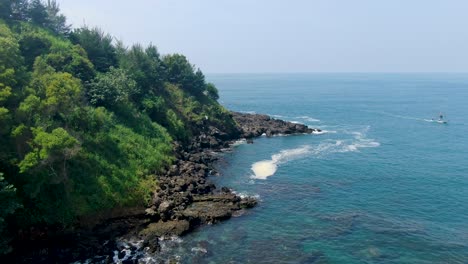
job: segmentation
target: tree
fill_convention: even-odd
[[[80,80],[74,77],[70,73],[62,72],[56,72],[42,60],[38,59],[35,65],[35,70],[28,90],[29,94],[20,104],[17,111],[18,119],[30,126],[44,125],[55,121],[59,124],[68,120],[70,114],[82,103],[82,86]]]
[[[28,15],[28,11],[29,1],[27,0],[3,0],[1,1],[0,2],[0,18],[7,20],[11,19],[16,20],[23,20],[23,21],[27,20]]]
[[[153,46],[148,47],[146,50],[139,44],[133,46],[122,56],[120,61],[121,67],[125,69],[132,74],[132,78],[136,81],[139,87],[141,92],[145,92],[149,91],[153,88],[158,87],[162,85],[161,71],[161,63],[156,48]]]
[[[56,73],[45,77],[45,97],[41,104],[43,108],[47,109],[46,113],[59,113],[66,116],[73,108],[73,106],[77,106],[80,102],[81,96],[81,84],[79,80],[75,78],[69,73]]]
[[[6,20],[10,18],[12,12],[11,7],[11,1],[9,0],[2,0],[4,1],[0,1],[0,19],[2,19]]]
[[[46,5],[45,7],[47,15],[47,27],[57,34],[66,35],[70,32],[70,25],[66,25],[66,18],[64,15],[60,14],[60,9],[58,3],[54,0],[48,0]]]
[[[203,74],[199,69],[195,72],[195,67],[191,64],[189,62],[185,56],[178,54],[174,54],[172,55],[168,55],[163,58],[163,62],[166,69],[167,80],[172,83],[180,85],[183,89],[193,94],[199,94],[204,91],[205,87],[205,78]]]
[[[28,14],[27,12],[28,17],[32,23],[37,24],[37,25],[46,27],[47,26],[49,22],[49,18],[46,6],[45,7],[41,0],[33,0],[29,3],[28,8]]]
[[[12,33],[4,23],[0,23],[0,125],[0,134],[2,137],[1,143],[2,143],[4,134],[8,133],[11,126],[10,120],[11,118],[11,114],[9,109],[13,108],[15,103],[14,96],[14,89],[17,85],[22,83],[19,78],[22,71],[21,65],[22,59],[20,55],[18,42],[14,37]]]
[[[23,61],[20,55],[19,43],[12,33],[5,24],[0,22],[0,87],[8,87],[14,86],[18,82],[14,79],[17,77],[17,73],[21,70],[22,63]]]
[[[34,137],[31,143],[32,152],[29,152],[19,164],[20,172],[23,173],[44,169],[49,172],[49,177],[45,183],[53,183],[55,184],[68,181],[67,162],[79,152],[80,148],[78,140],[72,136],[63,128],[57,128],[48,133],[42,127],[32,128],[32,130]],[[40,185],[36,187],[40,190]]]
[[[39,56],[48,53],[52,45],[52,42],[50,38],[45,32],[41,31],[35,31],[29,28],[20,35],[19,41],[21,54],[25,59],[25,64],[28,69],[32,69],[35,59]]]
[[[213,83],[209,83],[206,85],[206,89],[205,94],[209,97],[214,100],[218,100],[219,98],[218,90]]]
[[[20,20],[25,21],[28,19],[29,5],[29,0],[10,0],[11,4],[11,18],[15,20]]]
[[[91,29],[87,27],[83,27],[73,31],[70,37],[73,43],[78,44],[87,52],[88,57],[95,67],[97,71],[101,72],[105,72],[112,66],[117,66],[117,57],[116,48],[112,44],[113,38],[108,34],[106,34],[98,28]]]
[[[89,85],[88,94],[90,101],[93,105],[100,106],[104,106],[108,108],[116,107],[120,104],[128,104],[131,96],[137,92],[137,85],[135,81],[129,77],[128,73],[124,70],[111,67],[107,73],[99,74],[91,84]]]
[[[63,72],[67,72],[82,80],[84,82],[88,82],[92,80],[95,76],[95,72],[93,64],[89,61],[83,48],[78,45],[71,46],[67,44],[66,45],[58,44],[51,47],[49,54],[43,56],[47,64],[53,67],[56,71]]]

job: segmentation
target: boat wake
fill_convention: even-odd
[[[417,117],[398,115],[385,112],[373,112],[371,113],[375,113],[392,117],[401,119],[412,120],[427,122],[445,123],[447,122],[441,122],[441,120],[437,119],[418,118]]]

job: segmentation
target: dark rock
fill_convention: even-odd
[[[144,229],[139,233],[140,237],[144,239],[150,239],[156,237],[166,236],[171,235],[181,235],[185,233],[190,229],[190,223],[186,220],[175,220],[173,221],[160,221],[156,223],[151,223]]]
[[[134,264],[138,263],[138,261],[134,259],[128,259],[124,260],[120,263],[125,264]]]
[[[260,136],[264,133],[268,137],[279,134],[313,133],[314,129],[309,128],[305,125],[301,124],[297,124],[280,120],[274,119],[266,115],[255,114],[251,114],[232,112],[232,115],[235,121],[239,124],[241,132],[241,136],[249,139]]]
[[[243,198],[240,202],[240,207],[243,208],[253,208],[256,204],[257,206],[257,200],[255,198],[247,197],[245,198]]]
[[[158,208],[158,211],[163,214],[169,211],[173,206],[173,204],[169,201],[165,201],[161,203]]]

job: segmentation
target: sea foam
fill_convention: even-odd
[[[319,135],[330,133],[336,133],[336,131],[320,130],[321,131],[314,130],[312,133],[312,134]]]
[[[295,117],[297,118],[305,120],[309,122],[320,122],[320,120],[309,116],[297,116],[299,117]]]
[[[299,148],[283,150],[276,154],[272,155],[271,160],[265,160],[254,163],[251,168],[254,173],[251,178],[258,179],[266,179],[270,176],[274,175],[277,170],[278,165],[285,162],[302,157],[310,153],[310,146],[304,146]]]
[[[308,145],[293,149],[289,149],[283,150],[276,154],[272,155],[270,160],[264,160],[253,163],[251,169],[254,174],[250,177],[253,179],[259,179],[264,180],[275,174],[280,164],[285,163],[289,161],[307,156],[312,155],[316,158],[319,158],[334,153],[358,152],[360,148],[370,148],[379,147],[381,144],[373,139],[366,138],[366,134],[370,127],[366,127],[364,130],[360,131],[347,132],[344,134],[351,134],[352,138],[335,140],[327,139],[314,146]],[[336,131],[324,131],[324,133],[336,133]]]

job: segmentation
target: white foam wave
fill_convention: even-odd
[[[319,150],[320,150],[317,154],[324,155],[322,154],[333,153],[339,152],[337,153],[354,152],[359,151],[360,148],[370,148],[379,147],[381,144],[373,139],[366,138],[366,134],[370,127],[368,125],[364,130],[360,131],[355,131],[346,133],[353,135],[353,139],[347,139],[332,141],[334,140],[328,140],[319,144]]]
[[[276,154],[272,155],[272,161],[276,164],[278,164],[286,162],[301,157],[310,152],[310,146],[304,146],[299,148],[293,149],[283,150]]]
[[[192,249],[191,247],[191,252],[198,253],[206,254],[207,252],[208,251],[204,248],[200,247],[193,247]]]
[[[277,165],[271,160],[263,160],[265,161],[260,161],[253,164],[251,168],[254,173],[253,177],[251,178],[258,179],[263,179],[263,180],[267,179],[267,177],[271,176],[275,173],[277,169]]]
[[[335,131],[331,131],[325,130],[317,131],[315,130],[311,133],[313,134],[320,135],[330,133],[338,133]]]
[[[259,198],[260,200],[260,195],[256,194],[254,195],[249,194],[245,192],[241,192],[231,191],[235,194],[243,199],[246,198],[254,198],[258,200]]]
[[[231,145],[233,147],[238,146],[244,144],[248,143],[247,142],[246,139],[242,139],[234,141]]]
[[[350,134],[353,138],[335,140],[329,139],[325,140],[314,146],[308,145],[293,149],[283,150],[276,154],[272,155],[270,160],[264,160],[253,163],[251,169],[254,174],[250,177],[253,179],[259,179],[264,180],[275,174],[280,164],[306,156],[312,155],[318,158],[327,155],[334,153],[356,152],[363,148],[372,148],[379,147],[381,144],[373,139],[366,138],[366,134],[370,127],[366,127],[360,131],[346,131],[345,134]],[[336,131],[322,131],[317,133],[323,134],[326,133],[336,133]]]
[[[266,179],[270,176],[274,175],[277,170],[278,165],[285,162],[304,156],[310,152],[310,146],[304,146],[299,148],[293,149],[283,150],[276,154],[272,155],[271,160],[265,160],[254,163],[251,168],[254,173],[251,178],[256,179]]]
[[[354,152],[359,150],[359,148],[371,148],[380,146],[380,144],[381,143],[370,140],[363,140],[361,142],[345,146],[340,152]]]
[[[271,115],[271,117],[278,118],[284,118],[284,116],[280,115]]]
[[[297,118],[305,120],[309,122],[320,122],[320,120],[309,116],[297,116],[299,117],[295,117]]]

